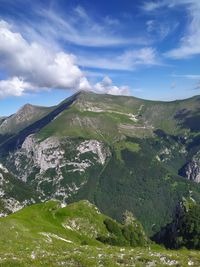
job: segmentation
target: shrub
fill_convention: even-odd
[[[147,240],[144,235],[142,226],[134,220],[134,224],[122,225],[121,225],[116,222],[108,218],[104,220],[104,223],[106,227],[110,234],[110,236],[109,237],[103,236],[98,236],[97,240],[103,243],[109,244],[115,246],[130,246],[134,247],[139,246],[145,246],[147,242]]]
[[[120,237],[122,236],[122,232],[120,227],[117,222],[114,221],[108,218],[104,220],[104,223],[107,229],[110,233],[115,235],[119,237],[120,235]]]

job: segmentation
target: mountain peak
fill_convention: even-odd
[[[42,117],[46,114],[47,114],[50,109],[51,111],[51,108],[44,107],[32,105],[28,103],[23,106],[14,114],[4,119],[0,126],[0,134],[9,133],[16,133],[17,131],[22,129],[29,125],[35,121],[36,121]]]
[[[29,103],[28,103],[24,105],[16,112],[16,114],[22,112],[23,110],[23,112],[36,110],[37,108],[37,110],[40,109],[47,109],[47,107],[40,106],[36,105],[33,105]]]
[[[44,112],[50,108],[43,107],[41,106],[37,106],[28,103],[23,106],[13,115],[11,117],[15,119],[17,123],[21,123],[21,122],[29,120],[34,117],[36,116],[36,114],[42,113],[46,113]]]
[[[34,109],[36,106],[32,105],[28,103],[24,105],[16,112],[15,116],[16,115],[20,113],[29,111]]]

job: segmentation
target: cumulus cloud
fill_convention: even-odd
[[[107,76],[105,76],[101,82],[95,84],[94,89],[95,92],[100,93],[104,93],[114,95],[128,95],[130,94],[130,90],[128,86],[123,86],[119,87],[114,85],[112,80]]]
[[[62,16],[62,11],[58,13],[50,8],[45,10],[39,5],[34,10],[34,14],[38,19],[32,21],[28,19],[24,19],[14,20],[12,24],[8,23],[4,20],[0,20],[0,70],[7,79],[0,81],[1,87],[0,97],[11,95],[19,96],[26,93],[26,92],[58,88],[58,89],[87,90],[98,90],[104,93],[112,92],[115,94],[126,94],[128,91],[127,87],[119,87],[112,84],[104,84],[105,81],[94,85],[89,82],[87,78],[94,80],[81,69],[82,67],[100,69],[132,71],[141,66],[148,66],[160,64],[158,59],[156,50],[151,47],[129,49],[135,45],[146,45],[147,39],[140,36],[130,37],[124,36],[119,28],[122,26],[120,22],[114,18],[109,16],[100,18],[92,17],[82,6],[78,6],[66,13],[66,17]],[[98,56],[94,50],[82,50],[85,46],[98,47],[112,47],[116,46],[121,49],[111,50],[113,54],[109,54],[103,49]],[[65,51],[71,44],[75,44],[79,49],[74,49],[76,56]],[[11,89],[15,84],[18,84],[15,89]],[[102,78],[105,74],[101,74]]]
[[[105,77],[102,82],[100,82],[92,86],[84,74],[76,63],[76,56],[61,51],[55,52],[36,42],[29,43],[20,33],[14,32],[11,25],[4,21],[0,21],[0,69],[4,70],[8,76],[8,80],[0,80],[0,97],[13,96],[20,96],[27,92],[31,92],[40,90],[57,88],[61,89],[82,90],[93,90],[99,93],[118,94],[128,94],[130,89],[126,86],[119,87],[114,85],[112,81],[109,77]],[[82,12],[80,10],[76,12]]]
[[[9,96],[22,96],[25,91],[33,89],[32,85],[30,83],[22,81],[24,80],[17,77],[14,77],[8,80],[0,80],[0,98],[6,97]]]
[[[76,64],[76,59],[74,55],[61,52],[55,52],[35,42],[30,43],[25,40],[21,34],[13,31],[11,25],[2,20],[0,23],[0,68],[3,69],[10,78],[6,81],[1,81],[1,95],[4,93],[10,95],[13,90],[13,95],[21,95],[29,89],[42,89],[49,88],[72,89],[78,90],[83,89],[91,89],[91,86],[81,70]]]

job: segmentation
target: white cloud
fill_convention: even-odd
[[[76,45],[90,47],[100,47],[119,46],[123,46],[137,44],[145,44],[147,40],[143,37],[140,36],[131,38],[122,35],[119,30],[120,22],[117,26],[118,21],[114,18],[109,17],[105,17],[99,18],[98,23],[96,17],[95,21],[86,11],[82,6],[78,6],[70,13],[72,14],[68,13],[66,17],[62,16],[62,12],[58,13],[54,10],[49,10],[39,9],[37,13],[41,18],[45,18],[45,22],[41,23],[39,26],[39,30],[47,36],[48,39],[50,35],[54,39],[58,38]],[[38,25],[32,25],[32,27],[38,27]]]
[[[155,65],[159,64],[155,50],[150,47],[146,47],[146,44],[152,43],[152,40],[143,36],[136,35],[135,37],[127,37],[122,33],[123,23],[112,17],[108,16],[94,19],[82,6],[77,6],[75,9],[67,11],[65,17],[62,15],[62,11],[58,14],[55,10],[49,9],[43,10],[39,4],[34,10],[36,15],[40,19],[32,21],[26,19],[26,23],[19,21],[13,24],[12,31],[19,32],[21,33],[21,37],[31,46],[34,44],[45,47],[45,52],[54,50],[54,54],[57,54],[57,51],[65,50],[68,45],[75,44],[73,47],[78,59],[75,62],[76,66],[118,70],[134,70],[138,66]],[[117,46],[121,50],[116,50],[112,49],[112,55],[110,55],[103,49],[101,55],[96,53],[94,49],[86,50],[84,46],[98,47]],[[131,45],[141,45],[145,46],[144,48],[134,48],[131,50],[127,48]],[[142,60],[143,54],[147,52],[145,60]],[[150,62],[149,57],[154,60]],[[127,58],[127,53],[130,58]]]
[[[148,20],[146,23],[148,33],[149,32],[151,32],[155,30],[155,20]]]
[[[81,18],[87,21],[91,20],[90,19],[84,8],[82,6],[78,5],[77,8],[76,6],[74,10],[76,14],[77,15]]]
[[[168,57],[176,59],[188,58],[195,55],[200,54],[200,26],[199,28],[200,22],[200,1],[198,0],[170,0],[172,1],[165,0],[161,0],[163,1],[153,2],[147,2],[143,5],[143,9],[148,12],[150,12],[162,7],[166,6],[170,8],[177,6],[182,6],[184,5],[187,9],[190,16],[190,21],[185,33],[182,38],[181,38],[179,47],[173,49],[164,54]]]
[[[114,95],[128,95],[130,94],[130,90],[128,86],[122,86],[120,87],[113,85],[113,81],[107,76],[105,77],[104,77],[102,81],[96,84],[95,83],[94,90],[95,92],[100,93],[104,93]]]
[[[92,86],[89,82],[86,77],[82,77],[80,80],[79,84],[78,85],[77,90],[92,90]]]
[[[160,21],[154,20],[148,20],[146,23],[146,28],[148,33],[152,33],[157,35],[160,40],[162,40],[164,39],[176,29],[178,25],[178,23],[169,22],[161,23]]]
[[[195,55],[200,54],[200,26],[199,28],[200,22],[200,5],[197,5],[196,7],[197,9],[194,13],[194,10],[190,10],[190,15],[191,13],[192,20],[188,28],[187,32],[183,37],[181,40],[180,46],[177,48],[173,49],[167,53],[166,52],[166,56],[177,59],[186,58],[188,58]]]
[[[161,8],[165,6],[167,6],[171,8],[175,6],[177,4],[183,3],[183,4],[188,2],[197,1],[195,0],[169,0],[171,1],[167,0],[160,0],[155,1],[145,1],[142,6],[142,9],[147,12],[151,12]]]
[[[154,2],[152,1],[147,1],[149,2],[145,2],[142,6],[142,9],[148,12],[153,11],[159,8],[160,8],[165,5],[165,2],[163,1]]]
[[[104,56],[98,55],[99,56],[90,55],[90,56],[86,54],[85,55],[77,56],[79,64],[82,66],[93,68],[105,69],[116,70],[133,70],[140,66],[145,66],[160,65],[161,63],[158,58],[156,50],[150,47],[146,47],[146,48],[137,49],[133,50],[128,50],[121,54],[113,56],[114,55],[102,55]]]
[[[185,78],[185,79],[196,80],[200,80],[200,75],[193,74],[189,74],[179,75],[173,74],[172,77]]]
[[[118,58],[119,60],[120,61],[131,68],[133,68],[138,65],[157,65],[158,63],[156,52],[156,50],[150,47],[148,47],[144,48],[135,50],[131,50],[127,51]]]
[[[56,52],[47,48],[40,44],[35,42],[30,43],[26,40],[23,37],[20,33],[13,31],[11,25],[2,20],[0,23],[0,68],[4,70],[10,78],[6,80],[0,80],[0,98],[8,96],[20,96],[27,92],[48,89],[60,88],[60,89],[83,90],[92,90],[100,93],[117,94],[128,94],[130,89],[126,86],[116,87],[112,81],[109,77],[105,77],[103,81],[92,86],[87,79],[76,63],[76,56],[62,52]]]
[[[49,88],[72,89],[76,90],[83,89],[90,89],[90,85],[83,73],[77,65],[75,56],[62,52],[55,52],[46,48],[38,43],[28,43],[20,33],[14,32],[9,24],[4,21],[0,21],[0,68],[4,70],[10,78],[8,81],[1,81],[1,88],[1,92],[5,92],[6,88],[2,90],[3,86],[8,88],[9,95],[16,84],[16,90],[13,89],[13,95],[21,95],[22,93],[30,88]]]
[[[17,77],[14,77],[8,80],[0,80],[0,98],[6,97],[9,96],[19,96],[23,95],[25,91],[33,89],[31,84],[28,83]]]

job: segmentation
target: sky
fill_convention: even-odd
[[[129,95],[141,98],[166,101],[186,98],[200,94],[200,0],[192,0],[85,0],[0,0],[0,116],[7,116],[17,111],[23,104],[30,103],[36,105],[49,106],[57,104],[65,98],[80,90],[84,90],[117,95]]]

